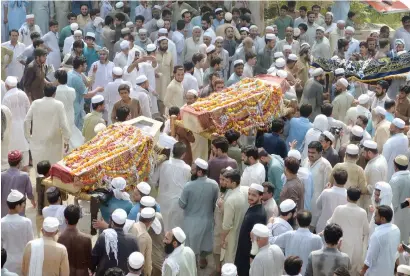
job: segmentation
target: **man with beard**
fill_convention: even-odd
[[[333,22],[333,13],[331,12],[327,12],[325,15],[325,25],[323,26],[325,30],[325,36],[329,39],[330,34],[336,29],[336,23]],[[332,48],[331,51],[332,52],[333,52]]]
[[[229,27],[233,28],[232,29],[232,38],[234,35],[237,40],[241,37],[237,28],[233,27],[232,22],[233,17],[232,13],[228,12],[227,12],[224,17],[224,23],[218,26],[215,31],[217,36],[224,36],[225,33],[226,35],[226,29]]]
[[[309,211],[301,210],[297,212],[296,218],[299,228],[296,230],[286,231],[286,232],[274,237],[271,243],[272,243],[280,247],[285,253],[285,257],[294,256],[299,256],[303,261],[303,265],[299,275],[304,275],[306,268],[308,260],[308,256],[312,251],[321,249],[323,245],[322,238],[318,235],[314,234],[310,232],[309,227],[312,219],[312,215]]]
[[[184,47],[185,38],[184,37],[184,28],[185,24],[183,20],[178,20],[177,24],[176,25],[176,32],[175,30],[172,34],[172,40],[175,44],[176,46],[177,56],[177,60],[176,64],[178,65],[182,65],[182,55]]]
[[[276,36],[273,34],[266,34],[265,36],[265,40],[266,46],[258,53],[257,58],[257,62],[255,66],[255,74],[265,74],[268,72],[267,71],[274,62],[275,61],[274,57],[276,40]]]
[[[184,232],[180,227],[176,227],[170,231],[165,234],[164,243],[165,247],[164,248],[165,252],[168,256],[165,260],[163,264],[162,271],[162,276],[184,275],[197,276],[197,271],[195,255],[191,248],[184,245],[185,239],[186,241],[186,236]]]
[[[76,21],[78,24],[80,29],[84,29],[84,28],[89,21],[91,20],[90,17],[89,12],[89,8],[87,4],[82,4],[80,8],[80,11],[81,13],[77,15],[77,21]]]
[[[182,21],[184,23],[181,23],[182,32],[186,38],[188,38],[192,36],[192,33],[193,25],[191,21],[192,17],[192,13],[189,11],[185,9],[181,11],[181,14],[182,20],[178,20],[178,21]],[[178,22],[177,23],[178,25]]]
[[[211,41],[212,45],[215,41],[216,37],[216,35],[212,27],[211,20],[211,15],[209,14],[204,14],[202,18],[201,23],[203,31],[209,33],[211,37]]]
[[[408,85],[404,85],[399,88],[399,92],[397,100],[396,105],[395,117],[398,118],[402,119],[406,124],[407,125],[409,124],[410,114],[410,101],[408,97],[410,93],[410,86]]]
[[[152,42],[147,36],[147,30],[143,28],[140,28],[138,32],[138,37],[136,38],[135,45],[137,45],[141,47],[145,51],[147,51],[147,45],[152,44]]]
[[[270,218],[267,225],[270,231],[269,236],[269,240],[272,245],[276,238],[280,235],[289,231],[292,231],[295,224],[296,214],[297,207],[294,201],[290,199],[285,199],[279,206],[279,216],[275,218]]]
[[[221,73],[225,82],[226,82],[229,76],[229,67],[230,69],[229,55],[228,51],[223,48],[223,44],[224,38],[220,36],[217,36],[215,42],[214,46],[215,44],[216,55],[221,58],[222,62]]]
[[[184,47],[182,53],[182,58],[184,62],[188,61],[192,61],[192,58],[194,54],[198,52],[199,45],[203,44],[201,36],[201,28],[197,26],[194,26],[192,30],[192,37],[190,37],[185,40]]]
[[[182,224],[187,236],[186,244],[191,248],[199,260],[199,264],[201,268],[205,268],[207,264],[206,256],[212,252],[213,245],[212,244],[213,239],[212,236],[214,209],[218,195],[218,185],[216,181],[207,177],[209,165],[204,159],[197,158],[192,167],[192,172],[191,181],[186,183],[179,199],[179,205],[184,211],[184,220]]]
[[[26,16],[26,22],[20,27],[19,32],[18,30],[19,36],[18,41],[28,46],[32,43],[32,41],[30,37],[32,33],[36,32],[40,34],[40,36],[42,35],[42,31],[39,26],[34,24],[34,14],[29,14],[27,15]]]
[[[280,11],[279,12],[280,16],[274,21],[274,24],[277,25],[278,29],[278,36],[280,39],[284,39],[285,37],[285,31],[287,27],[292,27],[293,25],[293,19],[291,16],[287,15],[288,9],[289,8],[285,5],[284,5],[280,7]]]
[[[34,49],[34,60],[29,64],[25,70],[23,77],[23,84],[24,90],[31,101],[42,98],[43,96],[43,92],[45,85],[49,82],[45,79],[46,77],[47,69],[47,65],[45,65],[47,57],[47,50],[40,48]]]
[[[297,62],[296,63],[296,67],[300,69],[296,72],[296,79],[300,79],[301,83],[300,83],[302,87],[304,87],[309,77],[310,62],[311,62],[310,58],[311,54],[310,47],[307,43],[302,43],[300,52],[299,53],[299,58]]]
[[[319,26],[315,21],[316,20],[315,13],[312,11],[308,11],[307,13],[308,21],[306,24],[308,29],[307,30],[305,34],[305,40],[311,47],[314,44],[316,35],[316,31]]]
[[[286,157],[284,161],[285,168],[284,173],[286,178],[286,182],[284,183],[283,188],[280,194],[280,201],[284,201],[286,199],[292,199],[297,205],[298,209],[304,209],[304,187],[297,175],[300,165],[298,160],[294,157]]]
[[[265,46],[265,39],[257,35],[259,34],[258,27],[255,25],[251,25],[249,28],[249,32],[250,32],[249,36],[253,41],[253,43],[255,47],[255,53],[258,53],[262,51],[262,50]]]
[[[352,106],[354,99],[354,98],[351,94],[347,92],[347,89],[349,85],[348,81],[344,78],[341,78],[337,80],[335,88],[337,97],[336,95],[335,99],[332,102],[333,108],[332,117],[337,120],[342,121],[343,121],[348,109]]]
[[[193,76],[194,69],[194,65],[193,62],[184,62],[183,67],[184,65],[184,77],[182,83],[184,91],[183,95],[185,99],[186,97],[187,93],[190,89],[191,90],[199,91],[198,83],[197,79]]]
[[[241,149],[242,159],[243,163],[247,166],[244,171],[241,178],[241,186],[250,186],[252,183],[261,184],[264,182],[266,175],[265,168],[261,162],[259,162],[259,156],[258,149],[254,146],[248,146]]]
[[[267,221],[266,213],[262,204],[262,198],[264,190],[263,186],[259,184],[251,183],[248,193],[248,202],[250,206],[245,215],[239,232],[237,252],[235,259],[235,264],[238,270],[238,276],[249,275],[250,263],[250,257],[252,260],[255,256],[251,250],[252,246],[251,239],[251,232],[254,225],[259,223],[265,225],[266,225]]]
[[[371,105],[371,109],[375,109],[378,105],[379,106],[384,108],[385,101],[389,98],[387,94],[387,89],[388,91],[389,86],[388,82],[384,80],[381,80],[377,82],[375,92],[375,96],[373,100]]]
[[[238,82],[242,79],[243,70],[244,68],[244,64],[243,60],[235,60],[233,63],[234,72],[231,75],[228,80],[226,85],[229,86],[230,86]]]
[[[321,107],[323,103],[325,90],[324,83],[325,85],[325,77],[324,72],[322,68],[316,68],[312,73],[312,78],[309,79],[304,86],[302,95],[301,104],[310,104],[313,110],[309,121],[313,121],[314,118],[321,113]]]
[[[171,107],[176,106],[180,108],[184,105],[184,89],[182,83],[184,79],[184,67],[179,65],[178,65],[174,67],[173,74],[174,74],[174,78],[169,84],[165,92],[164,98],[164,102],[166,109],[165,113],[168,113],[168,109]]]
[[[377,207],[374,219],[376,225],[378,225],[377,229],[370,238],[369,242],[369,246],[363,267],[360,274],[361,276],[368,275],[373,275],[377,276],[382,275],[391,275],[394,271],[396,259],[397,248],[400,242],[400,230],[396,225],[392,224],[393,210],[388,205],[382,205]]]
[[[298,54],[300,50],[300,44],[298,40],[296,40],[293,38],[294,34],[294,29],[291,27],[287,27],[285,30],[285,38],[282,40],[278,41],[276,47],[276,51],[282,52],[284,49],[283,50],[284,45],[290,45],[293,54]]]
[[[158,67],[156,71],[156,88],[159,95],[159,99],[158,104],[160,113],[164,115],[164,99],[167,92],[167,87],[171,79],[174,67],[174,63],[176,63],[173,58],[171,53],[168,50],[168,41],[165,36],[158,39],[159,48],[156,54],[156,58],[158,63]]]
[[[224,137],[218,137],[211,141],[211,151],[213,157],[209,159],[209,178],[213,179],[219,183],[220,173],[222,169],[229,166],[234,169],[237,169],[238,166],[236,161],[228,156],[227,153],[229,148],[229,144],[228,140]]]
[[[269,182],[265,182],[261,185],[264,187],[264,191],[262,199],[262,202],[265,210],[267,214],[267,218],[269,219],[272,217],[277,217],[279,213],[277,204],[276,203],[273,197],[275,190],[274,185]]]
[[[316,28],[316,38],[313,44],[312,49],[312,56],[316,59],[321,58],[330,59],[332,52],[331,54],[330,44],[328,38],[324,36],[325,32],[325,29],[320,26]]]
[[[353,37],[355,32],[355,30],[353,27],[349,26],[350,27],[346,27],[345,32],[345,38],[349,43],[349,47],[346,53],[345,54],[345,59],[347,60],[355,53],[360,53],[360,42]]]
[[[47,65],[52,66],[53,66],[54,70],[58,70],[60,66],[61,62],[61,54],[60,49],[58,43],[58,22],[54,20],[51,20],[48,25],[49,25],[49,32],[48,32],[41,38],[44,40],[44,44],[48,50],[47,61],[46,60]],[[53,73],[55,72],[52,72],[46,76],[51,80],[49,81],[55,81],[55,79]]]
[[[237,29],[231,26],[229,26],[225,28],[225,31],[223,35],[224,37],[223,43],[223,47],[227,52],[228,50],[229,58],[229,63],[231,69],[232,58],[235,53],[236,49],[236,48],[238,45],[235,39],[234,34],[234,30],[238,31],[237,30]]]
[[[372,110],[372,126],[374,130],[374,140],[377,144],[377,148],[379,152],[382,152],[383,148],[383,146],[389,138],[390,136],[390,127],[391,123],[386,119],[386,111],[383,107],[378,106]]]
[[[336,26],[333,30],[329,35],[329,39],[331,47],[331,50],[332,52],[336,50],[337,48],[337,41],[340,39],[344,38],[345,34],[345,21],[343,20],[338,20],[336,24]]]

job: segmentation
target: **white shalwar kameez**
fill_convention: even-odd
[[[7,65],[6,70],[6,76],[13,76],[17,77],[20,82],[24,72],[24,65],[23,65],[18,61],[18,57],[23,53],[26,47],[23,43],[19,42],[14,46],[12,45],[10,41],[8,41],[4,43],[1,45],[13,51],[13,58],[10,64]]]
[[[405,201],[405,200],[410,194],[410,174],[409,170],[402,170],[394,173],[389,183],[391,186],[393,194],[393,198],[392,202],[395,219],[395,223],[399,228],[401,232],[401,241],[408,242],[410,233],[410,225],[409,221],[410,215],[410,208],[403,208],[405,209],[400,208],[400,204]]]
[[[174,249],[172,253],[168,255],[163,264],[162,271],[162,276],[174,276],[181,275],[197,276],[196,258],[194,253],[191,248],[188,247],[182,244]]]
[[[276,245],[270,245],[268,244],[260,249],[250,266],[249,276],[281,276],[283,272],[285,257],[281,249]]]
[[[347,190],[344,188],[334,186],[329,189],[325,189],[318,198],[316,203],[317,207],[317,225],[312,218],[312,225],[316,225],[316,232],[319,233],[324,230],[328,220],[332,216],[333,212],[337,206],[343,205],[347,203]]]
[[[6,106],[10,109],[12,115],[11,128],[11,132],[9,146],[9,150],[18,150],[22,152],[24,157],[23,160],[23,165],[27,166],[29,163],[28,157],[29,145],[24,135],[24,121],[28,111],[30,107],[30,102],[25,92],[17,88],[13,88],[8,91],[4,97],[2,104]]]
[[[65,38],[63,48],[63,55],[65,56],[67,54],[71,53],[71,51],[73,44],[75,40],[74,41],[74,36],[72,35],[70,36]]]
[[[7,252],[7,260],[4,266],[10,272],[16,273],[20,275],[22,267],[22,263],[24,251],[26,245],[29,241],[33,240],[33,230],[31,220],[25,217],[18,214],[14,214],[12,215],[8,214],[1,219],[1,240],[2,246]]]
[[[409,143],[407,136],[402,133],[399,133],[392,135],[386,142],[383,146],[383,149],[382,154],[385,158],[387,162],[388,165],[387,180],[390,180],[391,177],[394,173],[394,159],[399,155],[406,155],[408,149]]]
[[[66,85],[58,85],[56,91],[55,99],[60,101],[64,104],[64,108],[66,113],[68,125],[71,132],[69,147],[70,151],[80,146],[84,143],[84,138],[81,131],[76,127],[74,117],[74,102],[76,97],[76,93],[74,89]]]
[[[91,65],[89,69],[88,76],[95,75],[95,80],[92,86],[93,90],[97,88],[97,87],[101,87],[105,88],[109,82],[113,81],[112,75],[112,71],[115,66],[113,62],[109,61],[107,63],[103,64],[98,60]],[[97,66],[97,70],[95,74],[94,75],[93,70],[94,66]]]
[[[248,166],[245,168],[241,178],[240,185],[243,186],[249,186],[253,183],[259,184],[261,185],[265,180],[266,175],[265,172],[265,167],[259,162],[255,163],[255,164]]]
[[[58,39],[59,34],[51,31],[47,32],[42,38],[44,40],[44,44],[52,50],[52,51],[48,53],[47,57],[46,64],[51,65],[54,67],[54,71],[58,70],[61,64],[61,55],[59,45],[59,37]],[[55,80],[54,76],[54,72],[50,72],[47,76],[51,81]]]
[[[184,214],[183,216],[183,211],[179,206],[179,198],[181,195],[184,185],[190,180],[191,174],[191,168],[183,160],[171,158],[170,159],[162,163],[159,168],[159,173],[157,177],[154,181],[155,184],[159,185],[159,191],[157,199],[158,202],[161,207],[161,212],[163,216],[164,224],[164,230],[168,231],[178,226],[182,225]]]
[[[378,156],[370,160],[367,164],[364,171],[365,173],[366,180],[368,192],[372,196],[374,191],[375,185],[376,183],[382,181],[388,181],[387,176],[387,171],[388,165],[386,160],[384,156],[380,154]],[[364,204],[366,204],[363,206],[367,206],[371,204],[370,200],[370,196],[366,195],[366,200]]]
[[[176,46],[174,42],[168,38],[167,37],[168,43],[168,51],[171,53],[174,63],[175,66],[178,59],[177,53]],[[158,45],[158,41],[156,39],[154,42],[155,45]]]
[[[6,123],[6,125],[1,142],[1,171],[6,171],[9,167],[8,160],[9,144],[11,136],[12,115],[10,110],[7,106],[1,105],[1,110],[4,114],[5,118],[5,122],[1,122],[3,123],[1,124]]]
[[[156,93],[156,88],[155,71],[158,67],[158,62],[156,67],[153,67],[151,61],[147,61],[139,64],[139,73],[146,76],[148,80],[149,84],[149,96],[151,104],[151,114],[155,114],[159,113],[158,105],[157,102],[158,98],[157,97],[154,93]]]
[[[149,118],[152,118],[151,109],[151,103],[149,95],[150,93],[146,90],[140,86],[137,85],[135,90],[136,100],[137,98],[140,104],[142,115]]]
[[[122,69],[126,66],[127,66],[128,57],[125,53],[121,51],[121,52],[116,53],[114,58],[113,62],[116,67],[120,67]]]
[[[185,72],[184,77],[182,84],[184,89],[184,98],[186,94],[187,92],[187,91],[192,89],[198,92],[199,90],[197,79],[190,73],[186,73]]]
[[[376,203],[374,193],[374,191],[371,199],[371,203],[374,208],[378,207],[376,206],[386,205],[392,208],[393,211],[393,208],[392,202],[393,198],[393,192],[391,188],[390,184],[389,184],[385,182],[381,182],[376,185],[375,188],[376,189],[380,190],[380,197],[379,195],[380,201]],[[369,214],[373,214],[372,215],[369,226],[370,230],[369,236],[371,237],[377,227],[374,220],[375,216],[375,210],[374,212]],[[394,223],[394,212],[393,212],[393,216],[391,222],[392,223]]]
[[[269,232],[269,240],[270,244],[273,244],[275,240],[276,237],[280,235],[293,230],[292,226],[285,220],[280,217],[275,217],[273,223],[268,223],[267,228],[268,226]]]
[[[44,207],[42,211],[42,214],[44,218],[51,217],[57,218],[59,221],[59,231],[62,232],[66,229],[67,226],[66,221],[64,215],[64,213],[66,206],[62,205],[50,205],[45,207]]]
[[[42,33],[42,32],[39,26],[38,25],[34,25],[31,31],[27,23],[26,22],[20,27],[19,32],[19,36],[18,41],[23,43],[24,45],[28,46],[32,44],[32,41],[30,37],[31,33],[36,32],[38,32],[40,35],[41,37]]]

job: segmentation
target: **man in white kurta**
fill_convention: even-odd
[[[1,171],[5,171],[9,168],[8,159],[9,145],[11,134],[12,115],[10,110],[7,106],[1,105],[2,118],[1,123],[3,127],[2,131],[1,148]]]
[[[123,40],[120,44],[121,51],[115,54],[115,56],[113,62],[115,66],[120,68],[122,69],[127,65],[128,59],[128,55],[130,47],[130,42],[127,40]]]
[[[22,64],[18,61],[18,57],[23,53],[26,47],[27,46],[18,41],[19,33],[15,31],[11,31],[10,40],[1,44],[1,46],[5,47],[13,51],[13,58],[11,62],[7,65],[6,70],[6,76],[14,76],[18,78],[18,80],[21,80],[24,70],[24,65]]]
[[[18,214],[25,209],[25,204],[22,203],[17,205],[14,209],[9,209],[8,214],[1,219],[1,240],[2,246],[7,252],[7,260],[4,266],[10,272],[16,273],[21,276],[21,274],[23,255],[26,244],[33,239],[33,230],[31,220]],[[20,201],[24,198],[23,194],[16,190],[11,190],[11,191],[7,198],[7,202],[14,203]]]
[[[109,52],[107,48],[104,48],[99,51],[99,54],[100,60],[95,62],[91,65],[89,69],[88,76],[94,75],[95,79],[92,88],[93,90],[97,88],[98,87],[106,87],[108,83],[112,81],[112,71],[115,66],[114,63],[108,60],[108,56]],[[97,71],[95,73],[93,70],[94,66],[97,67]]]
[[[36,32],[37,32],[41,35],[42,35],[42,31],[39,26],[34,24],[34,15],[32,14],[30,14],[26,16],[26,22],[20,27],[19,32],[19,42],[21,42],[25,45],[28,46],[32,44],[32,41],[30,37],[31,33]]]
[[[402,209],[399,205],[407,199],[405,198],[410,198],[410,173],[408,169],[407,171],[409,161],[405,155],[398,155],[393,162],[395,163],[395,172],[392,177],[389,183],[392,189],[393,194],[393,198],[392,203],[394,214],[394,223],[399,227],[401,234],[401,238],[400,240],[405,242],[409,241],[410,227],[409,219],[410,217],[410,208],[406,208]]]
[[[347,80],[344,78],[340,78],[336,83],[336,90],[341,93],[340,94],[336,96],[332,103],[333,107],[332,117],[336,119],[336,120],[343,121],[346,115],[348,109],[351,107],[354,100],[354,97],[349,93],[346,90],[349,84]]]
[[[394,172],[394,159],[399,155],[405,155],[407,152],[409,146],[409,142],[407,136],[403,133],[405,125],[405,122],[399,118],[394,118],[390,126],[390,132],[391,136],[386,142],[383,146],[382,154],[386,159],[388,166],[387,179],[389,181]]]
[[[151,104],[150,108],[151,114],[155,114],[159,113],[158,104],[157,105],[158,98],[158,94],[156,90],[156,80],[155,78],[156,72],[155,72],[159,65],[156,58],[155,52],[157,48],[155,44],[148,44],[146,48],[147,52],[147,56],[144,57],[145,61],[138,64],[139,68],[139,73],[146,76],[148,80],[149,84],[149,96]]]
[[[44,41],[44,45],[50,49],[50,50],[47,56],[46,64],[51,65],[55,68],[53,69],[57,71],[60,66],[61,62],[61,55],[59,46],[58,29],[58,22],[54,21],[54,25],[50,26],[49,28],[49,32],[46,33],[42,38]],[[53,73],[47,75],[48,78],[53,81],[55,80]]]
[[[167,39],[168,43],[168,50],[171,54],[175,65],[177,64],[178,57],[175,43],[170,39],[167,37],[168,33],[168,32],[165,28],[161,28],[158,32],[158,39],[154,41],[154,43],[152,44],[158,45],[157,42],[158,40],[158,43],[161,39],[161,37],[165,37]]]
[[[33,101],[27,114],[25,120],[25,136],[30,143],[30,149],[33,160],[33,167],[37,169],[37,163],[43,160],[48,160],[52,166],[63,158],[64,148],[68,148],[70,136],[70,132],[63,103],[53,98],[56,88],[54,87],[46,87],[44,90],[44,98]],[[32,131],[30,135],[30,127]]]
[[[162,163],[159,168],[159,176],[154,182],[159,188],[157,200],[162,209],[161,212],[163,216],[164,224],[164,230],[167,231],[182,224],[183,218],[183,210],[178,206],[178,201],[184,186],[189,180],[191,176],[191,167],[184,162],[181,158],[185,152],[186,148],[184,144],[180,142],[174,144],[172,155],[174,156]]]
[[[184,72],[182,68],[178,69],[174,75],[174,79],[170,82],[165,93],[164,100],[164,104],[166,108],[166,114],[168,114],[167,109],[168,111],[170,107],[176,106],[180,108],[184,105],[184,89],[182,84],[184,76]]]
[[[267,226],[262,224],[254,224],[251,234],[253,242],[258,247],[258,251],[251,264],[249,272],[249,276],[281,276],[283,272],[283,266],[285,259],[285,257],[281,249],[276,245],[269,245],[269,230]],[[252,245],[252,249],[251,254],[253,253],[254,245]],[[256,241],[257,237],[259,239]]]
[[[30,102],[25,92],[17,88],[17,78],[12,76],[8,76],[5,83],[7,92],[3,99],[2,104],[8,107],[12,115],[11,126],[11,132],[9,144],[8,149],[13,150],[18,150],[22,152],[23,156],[23,166],[28,166],[29,162],[29,145],[24,135],[24,121],[27,113],[30,107]]]
[[[184,62],[187,61],[192,61],[192,58],[195,53],[199,53],[199,46],[203,43],[201,35],[201,31],[200,27],[196,26],[193,29],[192,33],[192,37],[186,39],[185,41],[184,48],[182,54],[182,58]]]
[[[336,207],[331,218],[327,222],[328,224],[333,223],[340,225],[343,231],[343,241],[340,250],[349,255],[351,262],[351,268],[350,272],[352,276],[358,276],[363,264],[363,249],[367,247],[369,228],[366,211],[358,206],[357,203],[360,197],[361,190],[356,188],[350,188],[347,193],[347,198],[348,202],[347,204]]]
[[[148,91],[149,87],[149,81],[148,81],[146,76],[142,75],[135,80],[137,84],[135,88],[135,98],[139,101],[141,109],[142,115],[146,117],[151,118],[152,117],[151,110],[151,106],[152,104],[150,100],[149,94],[150,92]]]
[[[312,46],[312,55],[314,59],[322,58],[329,59],[330,59],[332,54],[331,52],[329,39],[324,36],[325,29],[320,26],[316,28],[316,38]]]
[[[253,147],[249,146],[249,149],[242,153],[242,159],[247,166],[244,170],[241,179],[241,186],[249,186],[253,183],[260,184],[260,185],[264,182],[265,182],[266,173],[265,172],[265,168],[262,163],[259,162],[257,154],[257,149]],[[256,149],[256,155],[252,155],[255,151]]]

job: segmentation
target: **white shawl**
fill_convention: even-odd
[[[42,238],[31,241],[31,254],[30,258],[29,275],[27,276],[42,276],[43,263],[44,259],[44,242],[43,238]]]

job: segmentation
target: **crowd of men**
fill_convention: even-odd
[[[325,14],[319,5],[307,7],[292,1],[281,7],[271,26],[257,26],[247,1],[239,1],[232,7],[218,1],[194,3],[180,1],[165,3],[124,2],[98,1],[2,1],[1,94],[1,217],[2,275],[98,275],[193,276],[212,265],[213,275],[238,276],[319,276],[375,276],[410,275],[410,210],[409,131],[410,109],[410,77],[364,83],[347,79],[344,67],[328,72],[310,67],[317,58],[364,61],[393,58],[410,52],[410,15],[401,17],[402,26],[392,36],[387,25],[363,40],[356,39],[355,30],[360,25],[348,2],[338,1]],[[162,123],[159,145],[170,150],[171,156],[155,168],[147,182],[140,182],[133,191],[126,192],[126,180],[120,177],[112,179],[106,201],[100,205],[101,219],[93,221],[93,227],[100,231],[96,244],[76,227],[83,213],[78,205],[66,205],[64,192],[55,187],[46,190],[47,206],[41,210],[44,221],[37,220],[38,238],[33,233],[32,221],[25,217],[26,199],[36,208],[37,203],[28,172],[32,166],[38,177],[48,177],[52,166],[75,148],[92,139],[109,125],[123,122],[139,116],[152,118]],[[281,78],[284,107],[282,116],[273,120],[267,132],[257,131],[247,137],[231,129],[223,135],[213,134],[211,141],[178,125],[171,131],[170,116],[180,117],[180,108],[194,104],[199,98],[210,97],[245,78],[252,78],[260,74],[267,74]]]

